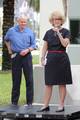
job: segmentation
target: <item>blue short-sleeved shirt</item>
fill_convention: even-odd
[[[19,27],[19,25],[17,25],[9,29],[4,38],[4,40],[9,41],[10,41],[11,45],[11,49],[16,52],[19,52],[30,47],[31,47],[35,49],[36,47],[35,38],[34,34],[30,28],[26,27],[23,32],[20,32]]]

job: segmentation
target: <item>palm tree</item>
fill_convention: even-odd
[[[14,0],[4,0],[3,3],[3,40],[4,38],[4,37],[7,31],[10,27],[14,25]],[[7,70],[11,69],[11,60],[6,47],[3,41],[3,47],[2,52],[3,50],[2,61],[2,70]]]
[[[40,0],[27,0],[28,3],[30,7],[33,7],[36,12],[39,12],[40,8]]]
[[[27,0],[28,3],[30,7],[32,7],[34,10],[35,12],[36,10],[37,16],[40,10],[40,0]],[[38,36],[39,38],[39,25],[36,31],[38,31],[36,34],[37,34],[37,38]],[[34,30],[36,27],[35,28],[36,24],[35,26],[35,20],[34,23]]]

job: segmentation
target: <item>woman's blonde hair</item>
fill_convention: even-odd
[[[49,20],[50,23],[53,24],[53,19],[56,18],[60,18],[62,21],[62,26],[64,24],[65,20],[65,18],[63,14],[59,11],[55,11],[51,13]]]

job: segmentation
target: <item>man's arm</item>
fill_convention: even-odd
[[[10,46],[10,41],[6,42],[8,41],[5,41],[6,47],[7,45],[8,53],[11,54],[12,54],[11,45]]]

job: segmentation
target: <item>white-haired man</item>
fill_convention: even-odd
[[[35,43],[35,39],[33,31],[29,28],[27,26],[27,17],[23,15],[22,15],[17,18],[17,20],[18,24],[9,29],[6,34],[4,39],[7,47],[8,49],[9,54],[11,54],[12,64],[12,92],[11,101],[13,105],[17,105],[18,103],[19,98],[20,94],[20,86],[21,82],[22,70],[23,68],[24,77],[25,75],[26,87],[26,103],[27,105],[31,105],[33,101],[33,69],[32,60],[31,51],[33,51],[34,50],[36,46]]]

